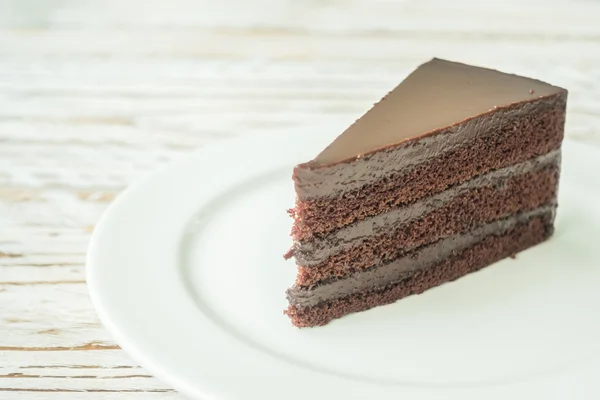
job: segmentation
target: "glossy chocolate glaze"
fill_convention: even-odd
[[[504,106],[554,95],[565,90],[540,81],[498,71],[439,59],[433,59],[419,67],[364,115],[339,136],[336,140],[315,158],[314,163],[318,165],[327,165],[356,157],[411,138],[463,121]]]

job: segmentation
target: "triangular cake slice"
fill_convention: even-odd
[[[563,139],[567,90],[540,81],[497,71],[433,58],[419,67],[311,161],[297,166],[293,174],[297,197],[295,206],[290,212],[294,220],[292,235],[294,243],[285,258],[295,258],[298,270],[296,282],[288,291],[289,307],[285,312],[297,327],[322,325],[347,314],[390,303],[409,295],[416,294],[480,269],[543,241],[553,233],[560,164],[560,147]]]

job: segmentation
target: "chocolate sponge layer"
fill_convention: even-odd
[[[296,286],[308,288],[323,281],[338,279],[361,270],[389,262],[412,249],[454,234],[468,231],[486,223],[520,212],[533,210],[543,205],[555,202],[557,185],[559,174],[558,165],[551,165],[541,170],[498,181],[495,185],[480,187],[466,191],[436,210],[386,233],[361,238],[356,245],[351,245],[328,257],[320,264],[308,266],[298,265]],[[326,245],[324,249],[329,250]]]
[[[544,100],[539,106],[524,113],[501,111],[500,115],[493,113],[479,117],[476,124],[469,129],[476,129],[476,134],[460,146],[453,147],[447,151],[441,145],[435,154],[425,153],[424,161],[416,165],[411,165],[391,173],[383,162],[377,162],[376,157],[393,157],[392,151],[406,151],[406,146],[419,146],[419,140],[381,155],[377,153],[370,159],[356,161],[357,165],[363,165],[366,172],[358,179],[355,175],[344,180],[343,174],[337,177],[333,176],[321,183],[314,177],[301,184],[301,174],[315,171],[296,171],[298,197],[295,208],[289,211],[295,220],[292,235],[295,240],[305,240],[313,236],[320,236],[352,223],[439,192],[479,175],[542,155],[559,148],[563,137],[565,117],[565,98],[557,97],[552,101]],[[463,134],[459,125],[428,138],[442,141]]]
[[[305,307],[291,305],[285,312],[290,318],[293,324],[298,327],[307,327],[324,325],[332,320],[354,312],[363,311],[378,306],[395,302],[400,299],[413,294],[419,294],[429,289],[471,273],[541,242],[548,238],[553,232],[552,220],[545,217],[534,217],[528,221],[515,226],[510,230],[501,235],[490,235],[474,245],[442,261],[430,268],[418,271],[409,277],[386,287],[367,291],[357,292],[345,297],[313,306]]]

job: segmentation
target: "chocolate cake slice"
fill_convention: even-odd
[[[285,312],[297,327],[322,325],[347,314],[390,303],[412,294],[417,294],[480,269],[543,241],[553,233],[560,165],[560,149],[564,131],[567,91],[540,81],[496,71],[438,59],[434,59],[422,65],[337,138],[312,161],[296,166],[293,175],[297,197],[295,206],[290,212],[294,220],[292,235],[294,242],[286,258],[295,257],[298,270],[296,282],[288,291],[289,307]]]

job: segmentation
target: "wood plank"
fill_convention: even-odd
[[[47,27],[94,28],[104,27],[137,29],[160,28],[164,29],[183,28],[210,29],[218,28],[255,30],[271,32],[276,37],[295,30],[337,32],[375,31],[380,32],[410,32],[419,31],[464,33],[530,34],[534,32],[577,34],[596,33],[599,28],[594,18],[600,10],[598,3],[587,1],[554,0],[551,7],[547,2],[508,0],[502,3],[476,2],[457,0],[451,2],[437,1],[338,1],[298,3],[291,0],[261,0],[250,3],[234,2],[236,12],[231,12],[231,2],[208,3],[191,0],[175,0],[167,2],[137,0],[124,2],[117,0],[109,0],[102,2],[87,0],[65,3],[59,0],[48,0],[39,4],[34,13],[31,8],[16,1],[2,12],[0,21],[6,26],[43,29]],[[144,9],[144,18],[139,17],[140,9]]]
[[[504,36],[493,38],[477,35],[451,39],[444,34],[432,38],[412,37],[404,35],[382,37],[341,35],[293,35],[282,37],[270,35],[230,35],[208,32],[182,31],[116,31],[111,29],[94,31],[3,31],[0,35],[0,46],[10,55],[9,60],[24,60],[33,56],[49,60],[71,58],[79,60],[126,58],[201,60],[219,62],[226,65],[248,60],[259,65],[272,61],[305,62],[324,61],[367,65],[375,60],[381,65],[401,62],[415,64],[435,56],[479,64],[483,63],[505,69],[515,62],[526,62],[554,68],[558,53],[563,60],[575,58],[591,64],[600,58],[597,51],[600,35],[570,40],[559,40],[563,36],[532,38],[526,36],[511,40]],[[28,67],[23,73],[42,72]],[[122,74],[129,75],[132,71],[123,70]],[[352,64],[346,68],[356,68]]]
[[[82,370],[111,370],[115,369],[124,370],[143,370],[121,350],[104,350],[91,353],[84,351],[64,351],[60,352],[54,351],[6,351],[0,352],[1,367],[4,374],[16,372],[26,372],[30,369],[45,370],[61,370],[65,369]]]
[[[58,266],[49,266],[42,268],[31,266],[8,267],[0,265],[0,287],[12,285],[20,285],[59,284],[83,284],[85,281],[84,265],[66,267]]]
[[[8,392],[14,397],[15,393],[29,393],[29,395],[43,393],[56,394],[56,396],[47,396],[48,399],[61,398],[57,394],[68,395],[73,398],[71,393],[78,391],[89,393],[101,393],[107,396],[102,398],[112,399],[111,395],[118,392],[127,393],[172,393],[171,389],[154,378],[144,369],[138,366],[120,350],[104,350],[91,353],[87,351],[0,351],[0,391]]]
[[[129,376],[125,375],[121,377],[116,376],[98,377],[91,375],[75,375],[71,377],[48,377],[32,378],[17,376],[5,378],[0,377],[0,394],[3,391],[13,391],[17,390],[24,391],[38,392],[42,391],[47,392],[57,391],[64,392],[75,392],[79,391],[94,392],[142,392],[146,391],[161,392],[169,392],[173,390],[167,387],[159,381],[151,377],[133,375]]]
[[[22,285],[0,285],[0,351],[14,351],[25,350],[34,351],[38,353],[47,349],[51,351],[60,351],[72,349],[86,350],[95,349],[114,349],[116,345],[109,334],[103,328],[98,319],[89,299],[85,284],[76,282],[72,283],[64,283],[56,282],[52,284]]]
[[[40,391],[34,392],[23,390],[8,390],[8,387],[4,393],[12,400],[30,400],[33,398],[37,400],[62,400],[66,399],[73,400],[183,400],[182,396],[174,392],[91,392],[87,391],[75,392],[56,391],[48,392]]]

